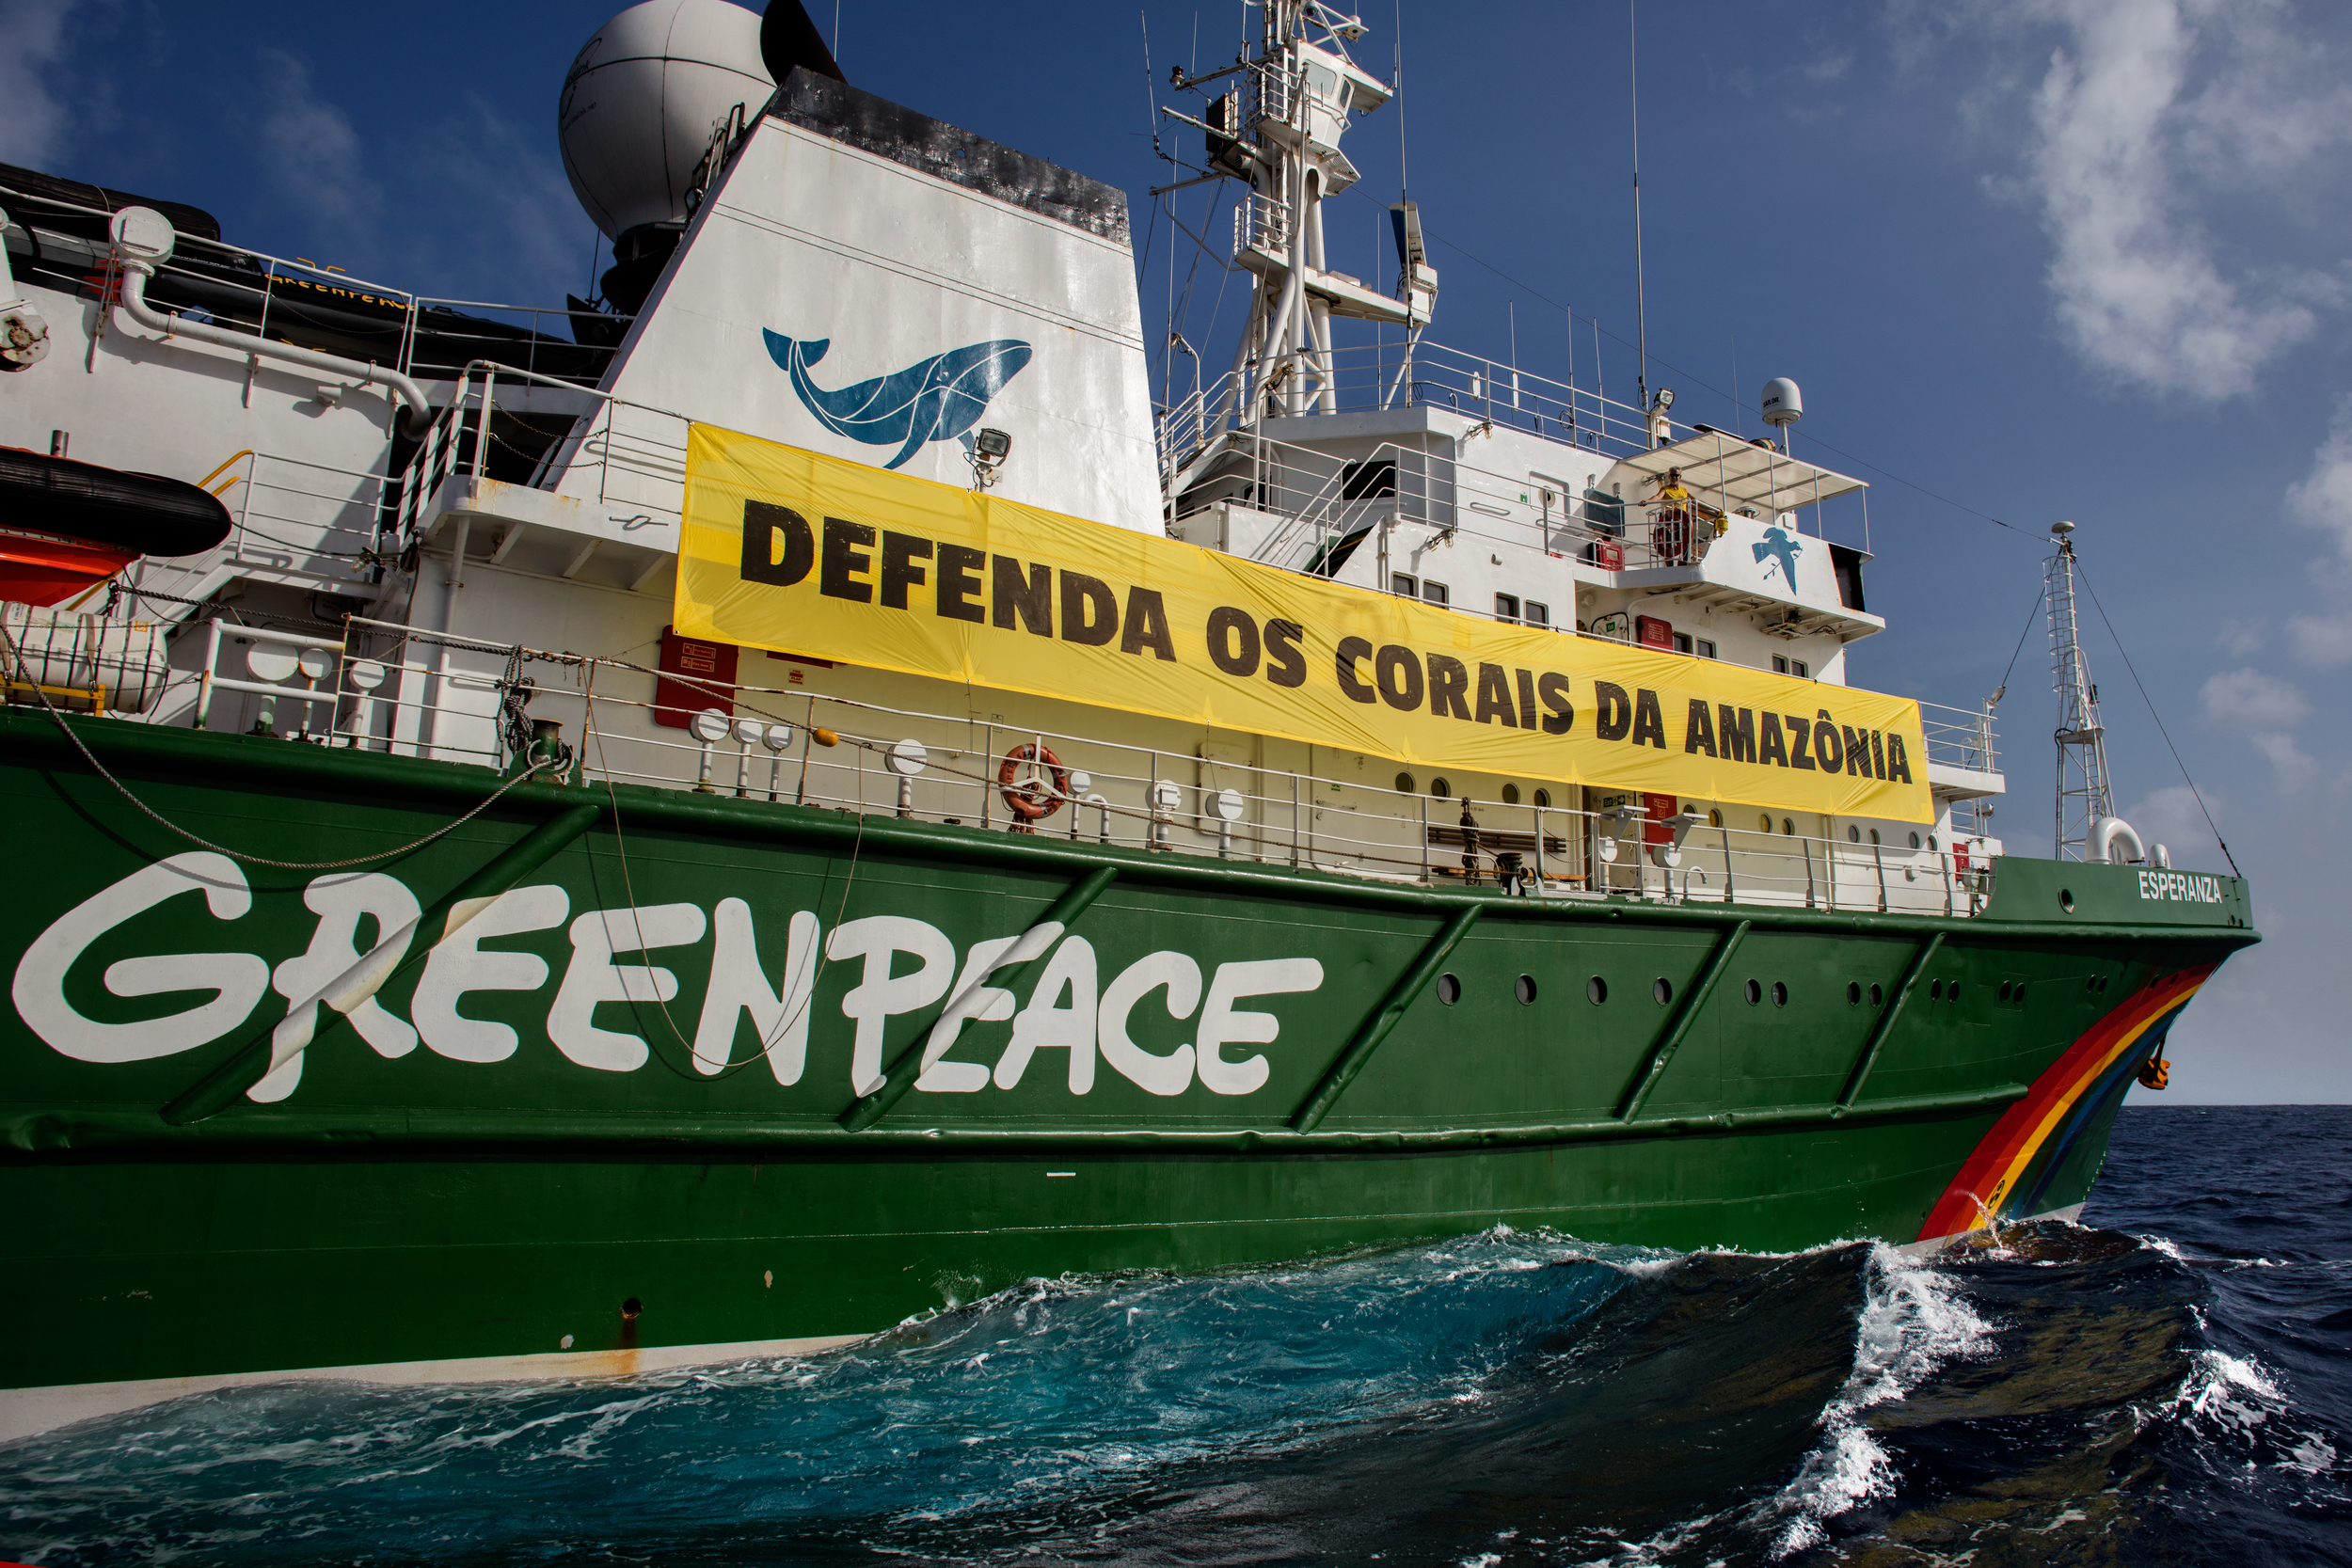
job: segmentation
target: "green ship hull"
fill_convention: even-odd
[[[1424,888],[705,794],[525,782],[453,828],[489,790],[481,769],[261,738],[69,720],[128,792],[208,844],[283,862],[346,862],[450,831],[393,858],[330,869],[236,863],[143,815],[40,714],[0,714],[0,782],[15,831],[1,1188],[17,1221],[0,1426],[16,1432],[190,1388],[320,1368],[421,1377],[621,1370],[861,1336],[1035,1275],[1209,1268],[1508,1224],[1610,1242],[1784,1250],[1851,1237],[1909,1244],[2082,1203],[2124,1090],[2206,974],[2254,936],[2242,880],[2005,858],[1983,913],[1957,918]],[[412,918],[420,927],[364,999],[304,1006]]]

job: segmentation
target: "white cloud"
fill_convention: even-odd
[[[2123,384],[2214,403],[2249,390],[2262,365],[2313,332],[2316,304],[2334,303],[2342,291],[2326,274],[2284,268],[2230,270],[2195,215],[2194,175],[2236,199],[2309,200],[2309,189],[2294,180],[2315,152],[2352,136],[2352,98],[2314,69],[2314,49],[2290,35],[2281,0],[2017,0],[1983,12],[2005,22],[2057,26],[2063,35],[2029,101],[2033,133],[2018,190],[2037,207],[2055,251],[2046,276],[2063,335],[2085,363]]]
[[[2250,667],[2210,676],[2201,691],[2206,716],[2220,726],[2249,731],[2290,728],[2309,714],[2310,705],[2296,689]]]
[[[282,189],[312,218],[355,240],[371,234],[383,199],[380,186],[365,175],[362,143],[348,116],[339,106],[322,100],[313,92],[309,66],[292,55],[274,48],[260,52],[265,73],[262,146],[271,170]]]
[[[2207,855],[2219,852],[2216,838],[2193,792],[2187,785],[2175,785],[2156,790],[2134,803],[2124,816],[2139,832],[2145,843],[2162,843],[2171,851],[2175,863],[2187,865]],[[2204,802],[2217,821],[2226,815],[2226,801],[2219,796],[2209,796]]]
[[[2292,729],[2310,714],[2310,703],[2296,688],[2250,667],[2210,676],[2201,692],[2206,719],[2220,726],[2246,732],[2248,743],[2273,763],[2282,785],[2292,793],[2305,790],[2318,775],[2319,765],[2301,750]]]
[[[2296,615],[2287,626],[2297,655],[2310,663],[2329,667],[2352,661],[2352,394],[2338,400],[2328,437],[2315,453],[2311,473],[2286,491],[2286,512],[2291,518],[2328,536],[2335,546],[2334,558],[2315,563],[2312,580],[2328,601],[2320,612]]]
[[[57,66],[65,55],[64,24],[75,0],[0,0],[0,161],[46,168],[63,147],[66,115],[56,90],[61,81]]]

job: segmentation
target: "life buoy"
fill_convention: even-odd
[[[1053,751],[1041,745],[1026,743],[1013,748],[1005,754],[998,772],[999,791],[1009,810],[1023,820],[1034,822],[1057,812],[1070,792],[1070,775]],[[1041,787],[1041,782],[1033,776],[1016,786],[1015,780],[1025,764],[1041,764],[1050,772],[1052,786],[1050,794]]]

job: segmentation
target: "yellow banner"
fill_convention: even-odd
[[[1640,647],[1491,622],[1192,546],[698,424],[690,436],[675,622],[679,634],[1073,701],[1458,769],[1795,810],[1931,821],[1920,715],[1912,701]]]

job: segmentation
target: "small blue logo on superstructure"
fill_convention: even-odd
[[[866,444],[899,446],[885,467],[895,470],[929,442],[960,438],[970,449],[970,432],[986,412],[990,401],[1033,356],[1030,343],[1013,340],[998,340],[969,345],[932,356],[898,372],[831,391],[815,385],[807,370],[826,355],[831,340],[801,341],[764,329],[763,335],[771,356],[787,373],[802,403],[830,431]]]
[[[1791,538],[1781,527],[1774,526],[1765,530],[1763,541],[1751,546],[1757,562],[1774,562],[1779,566],[1786,585],[1793,591],[1795,587],[1796,556],[1802,551],[1803,544]],[[1768,579],[1771,574],[1769,567],[1766,574]]]

